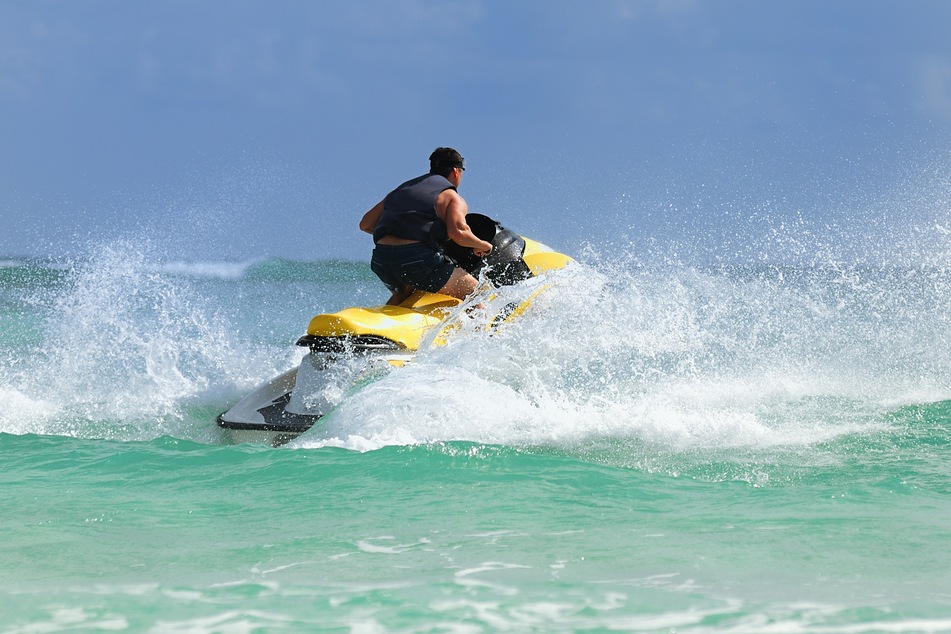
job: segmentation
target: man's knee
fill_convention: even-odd
[[[461,268],[457,267],[447,283],[439,292],[444,294],[463,299],[474,291],[478,285],[478,281],[470,274]]]

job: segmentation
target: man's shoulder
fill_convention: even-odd
[[[454,210],[465,210],[467,205],[463,197],[454,188],[448,188],[439,193],[436,198],[435,203],[437,214],[444,214]]]
[[[419,184],[424,181],[431,180],[434,187],[444,186],[449,187],[454,187],[448,179],[440,175],[436,174],[427,173],[408,180],[401,184],[398,188],[403,188]]]

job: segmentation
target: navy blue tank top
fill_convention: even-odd
[[[437,196],[447,189],[455,189],[454,185],[445,177],[434,174],[426,174],[403,183],[384,198],[384,209],[374,229],[373,237],[375,242],[384,237],[391,235],[400,238],[424,242],[436,247],[445,239],[446,233],[445,223],[437,217],[435,203]]]

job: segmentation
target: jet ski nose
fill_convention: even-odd
[[[502,228],[495,236],[492,241],[493,251],[486,257],[485,262],[488,267],[485,275],[497,286],[511,285],[523,280],[531,278],[533,274],[523,259],[526,246],[525,240],[520,236],[509,230]]]

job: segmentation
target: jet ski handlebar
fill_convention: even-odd
[[[465,270],[477,277],[483,272],[490,281],[497,286],[511,285],[533,276],[523,257],[526,246],[525,240],[519,235],[504,227],[497,221],[483,214],[470,213],[466,215],[466,221],[473,233],[479,238],[492,244],[493,248],[490,254],[483,259],[474,255],[472,248],[463,247],[449,239],[443,243],[443,252]]]

